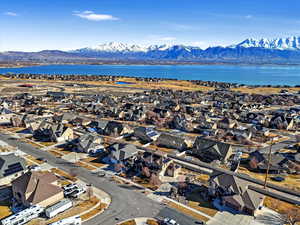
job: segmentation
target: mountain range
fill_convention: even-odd
[[[154,63],[164,63],[168,62],[175,63],[244,63],[248,64],[253,63],[258,64],[300,64],[300,37],[287,37],[289,38],[266,39],[265,38],[258,40],[250,38],[236,44],[224,47],[221,46],[211,47],[204,49],[195,46],[177,45],[155,45],[147,46],[131,45],[122,43],[112,42],[105,44],[68,51],[50,50],[46,50],[38,52],[22,52],[14,51],[0,52],[0,62],[24,62],[47,63],[85,63],[112,62],[145,63],[149,62]]]

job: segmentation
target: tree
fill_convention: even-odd
[[[299,221],[300,223],[300,207],[290,204],[285,203],[277,199],[271,198],[273,199],[269,199],[267,207],[272,209],[279,213],[282,221],[286,224],[291,225],[296,225]]]
[[[145,166],[145,167],[142,168],[142,175],[148,178],[150,178],[151,174],[149,168]]]
[[[159,178],[156,174],[152,173],[150,179],[149,184],[153,186],[156,186],[157,187],[161,185],[162,183]]]
[[[284,216],[285,216],[287,224],[292,225],[296,225],[299,221],[300,223],[300,209],[298,208],[294,208],[289,210],[288,210]]]

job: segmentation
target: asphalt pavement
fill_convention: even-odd
[[[107,178],[100,178],[86,169],[75,165],[67,161],[60,158],[57,158],[48,152],[37,149],[31,145],[15,139],[8,135],[0,133],[0,139],[12,146],[16,147],[23,152],[38,158],[39,157],[45,158],[49,164],[67,172],[76,171],[77,177],[85,182],[90,184],[108,193],[111,197],[112,201],[108,209],[103,212],[103,213],[84,223],[86,225],[113,225],[121,221],[132,218],[141,217],[164,217],[175,218],[180,225],[189,225],[196,224],[197,221],[193,218],[165,206],[149,198],[140,192],[126,188],[121,185],[111,181]]]

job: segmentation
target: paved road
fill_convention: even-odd
[[[275,143],[272,147],[272,153],[274,153],[282,149],[286,149],[288,145],[297,143],[296,142],[296,138],[295,135],[287,133],[288,132],[275,131],[271,131],[274,133],[276,133],[280,135],[288,137],[290,139],[277,143]],[[269,145],[268,147],[266,147],[259,150],[264,153],[268,153],[270,149]]]
[[[62,159],[57,158],[45,151],[37,149],[30,145],[17,140],[8,135],[2,134],[0,132],[0,140],[6,142],[10,145],[17,147],[24,152],[35,157],[42,157],[47,159],[48,163],[53,166],[68,172],[75,169],[79,179],[91,184],[96,187],[104,191],[110,195],[112,199],[112,202],[107,210],[103,213],[90,220],[85,223],[87,225],[112,225],[119,221],[131,218],[140,217],[157,217],[155,216],[176,218],[180,225],[190,225],[195,224],[196,220],[167,207],[157,202],[150,199],[141,193],[127,188],[110,181],[106,178],[100,178],[83,168],[75,165]]]

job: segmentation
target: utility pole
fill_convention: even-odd
[[[272,151],[272,147],[274,143],[274,137],[272,137],[271,140],[270,149],[269,147],[268,161],[266,174],[264,184],[264,189],[266,189],[268,176],[270,167],[270,163]]]

